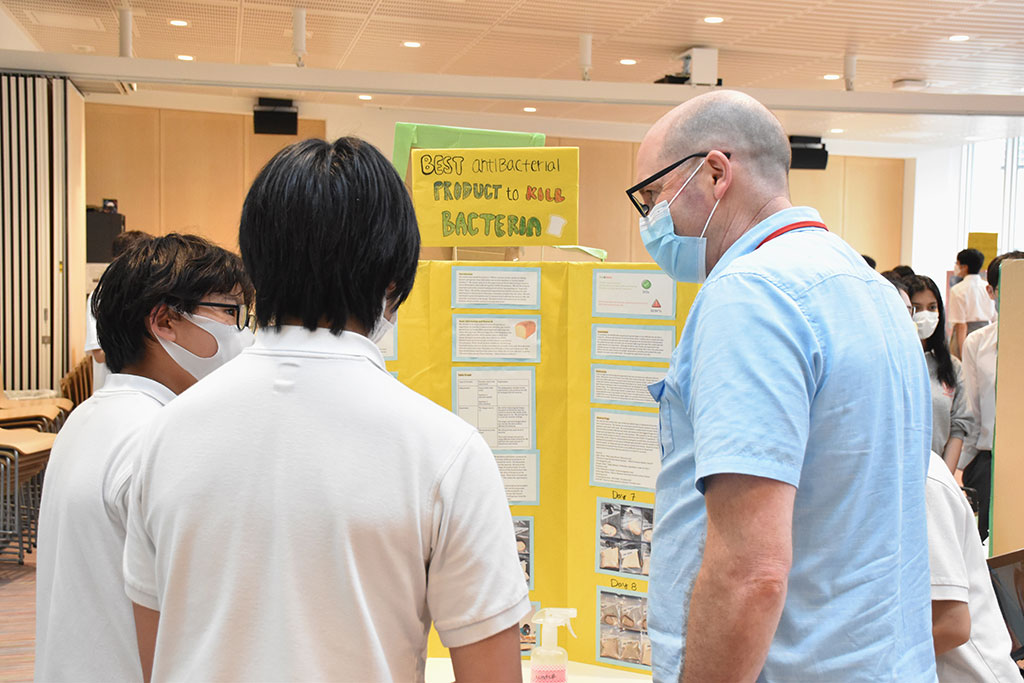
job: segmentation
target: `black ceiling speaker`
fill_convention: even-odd
[[[812,169],[823,170],[827,167],[828,153],[820,137],[798,136],[789,136],[792,156],[791,169]]]
[[[293,101],[289,99],[280,99],[260,97],[253,111],[254,133],[259,134],[297,135],[297,108],[293,105]]]

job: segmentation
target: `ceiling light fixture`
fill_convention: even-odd
[[[840,128],[831,128],[829,132],[833,134],[839,134],[844,133],[844,129]]]
[[[824,80],[831,81],[839,80],[843,77],[839,74],[826,74],[823,76]]]
[[[523,107],[523,111],[529,113],[533,113],[537,111],[538,110],[534,107],[527,106],[529,107]]]
[[[635,65],[637,64],[637,60],[633,59],[629,59],[627,58],[625,59],[620,59],[619,62],[622,65]]]
[[[724,22],[724,20],[722,17],[714,16],[708,16],[703,19],[704,22],[708,24],[720,24]]]
[[[178,27],[184,27],[188,26],[188,22],[184,20],[170,20],[169,23],[170,25]]]
[[[970,40],[970,36],[961,34],[953,35],[949,36],[948,40],[952,42],[964,42]]]
[[[358,99],[365,101],[369,101],[373,99],[372,95],[362,94],[358,96]]]
[[[405,47],[412,48],[417,48],[421,47],[421,43],[416,41],[405,41],[401,44]]]
[[[177,55],[177,59],[183,61],[192,61],[194,60],[194,56],[190,55]]]

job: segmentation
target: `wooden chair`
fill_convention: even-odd
[[[61,380],[61,394],[71,401],[75,407],[79,405],[92,395],[92,358],[87,355],[71,370]]]
[[[19,428],[30,428],[42,431],[56,433],[62,425],[66,414],[56,404],[25,407],[7,408],[0,407],[0,428],[14,429]]]
[[[43,475],[55,437],[54,433],[42,432],[31,429],[0,429],[0,554],[15,554],[19,564],[23,564],[25,553],[30,552],[36,544],[36,533]]]

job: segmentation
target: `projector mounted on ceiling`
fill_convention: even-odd
[[[297,109],[293,104],[293,100],[260,97],[253,111],[254,133],[262,134],[297,135]]]
[[[679,57],[682,61],[682,68],[679,73],[666,75],[662,78],[655,81],[656,83],[685,84],[707,86],[722,86],[722,80],[717,76],[718,58],[718,48],[694,47],[683,52]]]
[[[820,137],[800,136],[789,136],[791,148],[791,169],[808,169],[825,170],[828,159],[828,153]]]

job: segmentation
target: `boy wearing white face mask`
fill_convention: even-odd
[[[91,301],[99,338],[111,373],[103,387],[73,412],[59,434],[52,449],[41,504],[37,566],[36,681],[139,681],[142,677],[130,602],[124,592],[122,566],[129,490],[137,452],[133,440],[163,406],[194,383],[213,362],[223,362],[238,346],[237,311],[245,310],[253,292],[239,257],[198,237],[174,234],[136,242],[113,262],[102,277]],[[167,350],[180,357],[202,359],[179,364]]]
[[[912,316],[925,353],[931,384],[932,406],[932,433],[931,450],[941,456],[951,473],[955,473],[965,440],[973,428],[973,419],[967,399],[961,363],[950,353],[945,336],[945,315],[938,287],[930,277],[914,275],[902,280],[909,290],[912,307]]]

